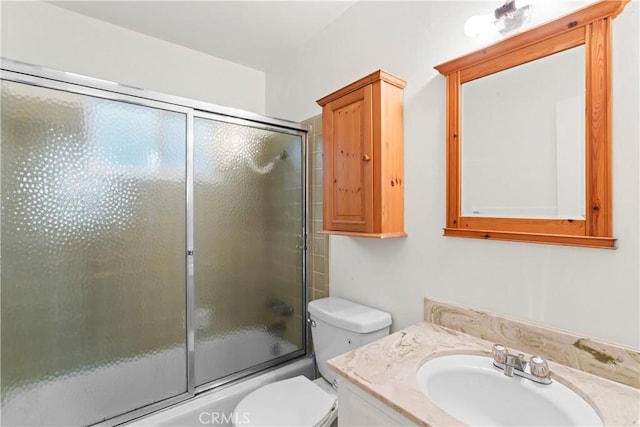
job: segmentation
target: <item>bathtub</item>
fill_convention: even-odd
[[[206,381],[224,377],[237,371],[239,367],[248,367],[255,366],[273,359],[296,351],[298,347],[285,339],[269,333],[265,328],[250,328],[225,335],[217,336],[196,345],[195,359],[196,371],[196,381],[200,378]]]
[[[78,423],[69,420],[88,419],[95,417],[99,403],[107,396],[112,407],[125,408],[141,396],[151,401],[160,401],[162,395],[154,396],[150,393],[162,393],[163,389],[151,391],[144,381],[149,372],[149,360],[160,354],[167,365],[172,367],[180,364],[184,359],[184,347],[161,350],[155,353],[131,359],[124,359],[96,369],[88,369],[51,379],[27,384],[3,396],[1,415],[3,425],[69,425]],[[309,357],[238,381],[203,393],[182,403],[148,417],[138,419],[134,425],[183,426],[219,425],[228,426],[232,410],[242,397],[264,384],[300,375],[314,379],[314,366]],[[251,366],[294,351],[297,347],[290,342],[259,329],[248,329],[230,336],[217,337],[200,345],[196,360],[205,378],[214,378],[228,374],[238,366]],[[184,373],[169,369],[161,373],[169,384],[187,383]],[[126,385],[115,390],[110,384]],[[201,419],[208,422],[200,422],[201,412],[209,412]]]
[[[192,426],[218,426],[231,427],[233,418],[233,410],[239,401],[250,392],[266,384],[300,375],[304,375],[310,379],[314,379],[314,366],[311,358],[305,358],[282,366],[226,386],[205,392],[192,399],[138,419],[125,425],[129,427],[156,426],[171,426],[175,427]],[[241,417],[238,421],[242,423]]]

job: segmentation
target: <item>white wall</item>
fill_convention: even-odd
[[[2,1],[2,38],[1,53],[2,57],[126,84],[132,86],[219,104],[263,114],[265,109],[265,74],[260,71],[154,38],[45,3],[32,1],[14,2]]]
[[[333,236],[330,241],[330,293],[390,311],[396,330],[422,319],[422,300],[424,296],[433,296],[636,347],[640,345],[639,202],[639,69],[638,2],[632,2],[614,22],[614,227],[618,242],[618,250],[594,249],[442,237],[445,209],[445,79],[431,67],[477,48],[463,33],[464,20],[470,15],[484,13],[501,3],[475,2],[359,2],[320,34],[267,73],[267,114],[300,120],[320,113],[315,100],[381,67],[407,80],[405,92],[405,215],[408,238],[383,241]]]

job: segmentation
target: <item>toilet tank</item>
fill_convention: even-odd
[[[336,373],[328,367],[327,360],[388,335],[392,320],[390,314],[379,310],[336,297],[329,297],[311,301],[308,306],[309,317],[312,325],[311,330],[317,364],[321,375],[330,383],[334,384],[337,377]]]

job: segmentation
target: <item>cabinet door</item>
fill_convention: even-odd
[[[328,230],[372,233],[373,229],[373,173],[374,167],[372,133],[372,87],[369,85],[348,94],[326,105],[323,110],[324,160],[324,228]]]
[[[417,424],[410,420],[381,401],[370,395],[348,381],[338,377],[338,406],[339,410],[338,427],[396,427],[400,426],[405,427],[413,427]]]

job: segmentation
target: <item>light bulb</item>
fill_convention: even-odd
[[[494,31],[495,31],[494,22],[492,15],[488,14],[484,15],[477,15],[469,17],[466,21],[464,25],[464,31],[466,35],[470,37],[475,38],[486,35]]]

